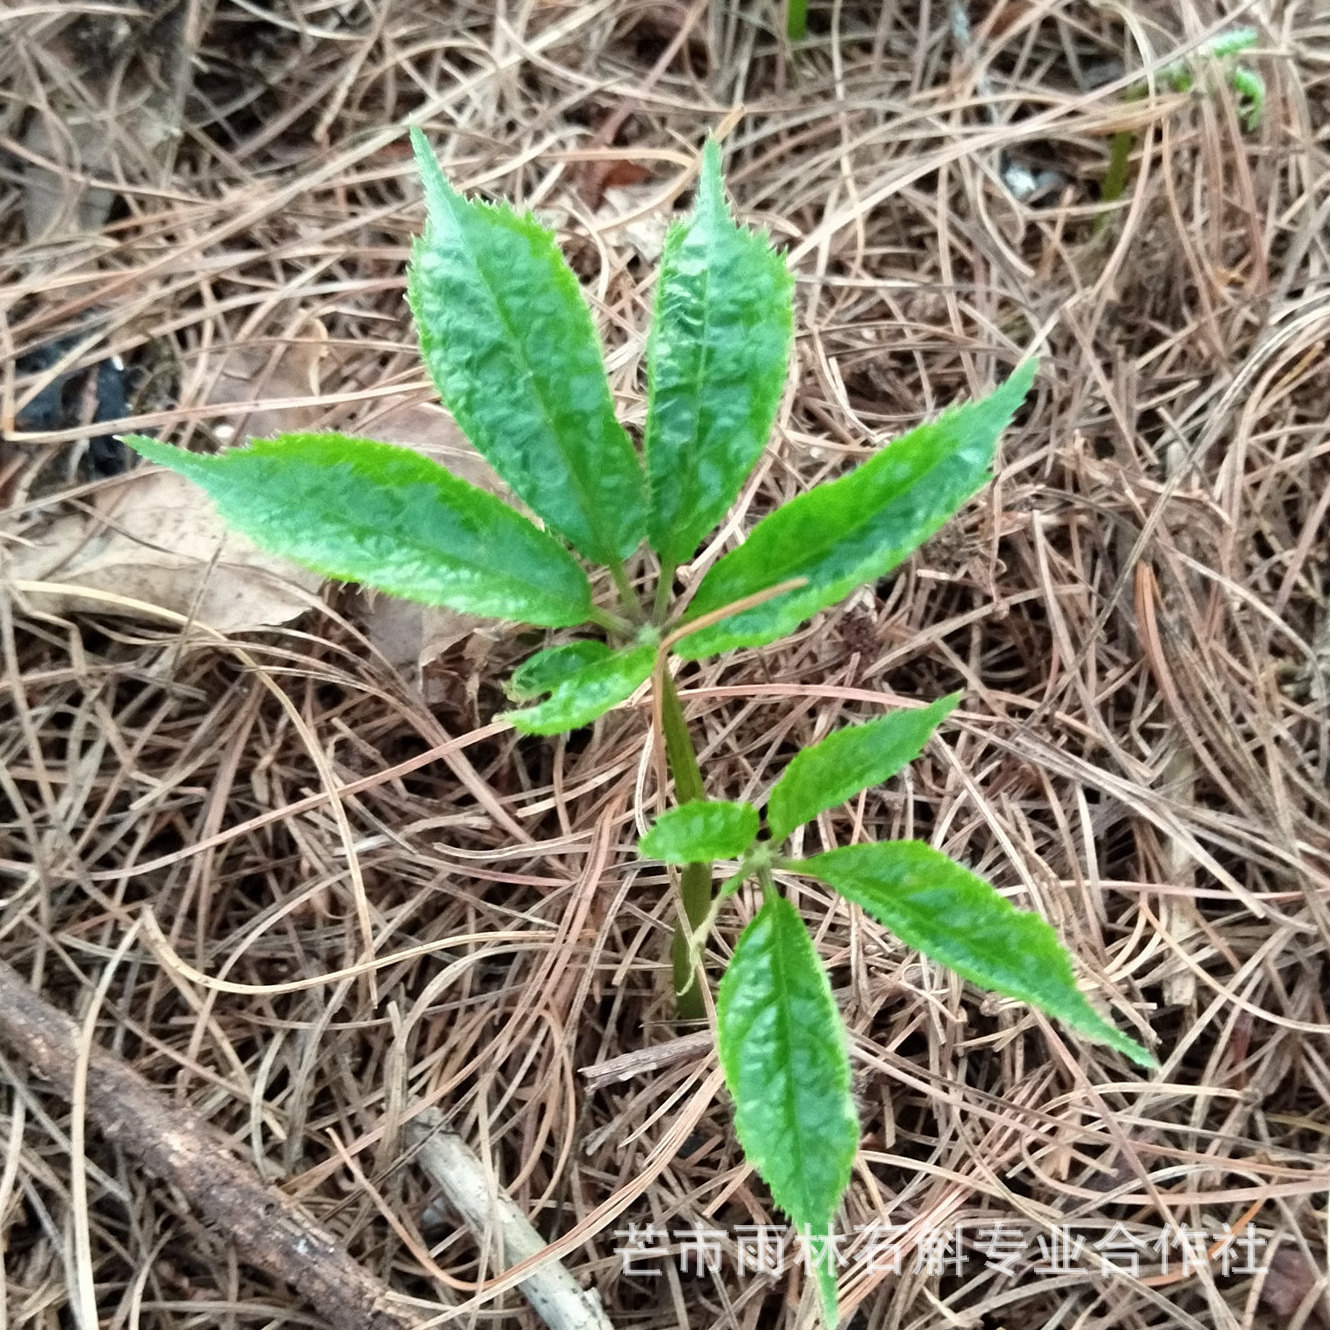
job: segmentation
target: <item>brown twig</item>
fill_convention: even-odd
[[[224,1233],[244,1261],[297,1290],[333,1330],[402,1330],[420,1323],[418,1317],[389,1307],[396,1299],[390,1288],[353,1261],[328,1231],[305,1215],[287,1195],[264,1184],[254,1171],[234,1156],[229,1140],[190,1110],[171,1104],[134,1070],[104,1050],[93,1047],[87,1066],[86,1116],[102,1137],[158,1178],[177,1188],[195,1211]],[[0,1040],[21,1056],[31,1069],[64,1097],[73,1097],[80,1033],[77,1024],[33,991],[13,968],[0,961]]]

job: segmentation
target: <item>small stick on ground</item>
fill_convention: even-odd
[[[715,1047],[715,1037],[711,1029],[673,1038],[667,1042],[625,1052],[602,1062],[579,1068],[579,1074],[585,1078],[585,1089],[593,1093],[607,1085],[619,1083],[670,1066],[680,1061],[691,1060],[710,1055]]]
[[[242,1261],[291,1286],[318,1312],[330,1330],[409,1330],[421,1320],[403,1310],[388,1310],[396,1299],[390,1288],[353,1261],[328,1231],[303,1214],[290,1198],[263,1183],[253,1170],[236,1158],[228,1139],[191,1111],[171,1104],[138,1073],[103,1049],[92,1048],[87,1075],[87,1120],[98,1133],[153,1175],[179,1189],[192,1209],[230,1239]],[[10,1047],[61,1096],[71,1098],[81,1032],[77,1024],[34,992],[11,967],[0,961],[0,1042]]]
[[[428,1109],[407,1122],[405,1129],[413,1144],[419,1144],[412,1158],[438,1184],[453,1208],[482,1243],[487,1239],[507,1269],[545,1250],[547,1244],[508,1195],[496,1190],[487,1168],[459,1137],[445,1128],[441,1113]],[[533,1271],[517,1288],[551,1330],[613,1330],[594,1289],[583,1289],[565,1267],[552,1260]]]

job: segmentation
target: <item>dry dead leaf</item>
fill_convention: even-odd
[[[24,133],[23,204],[27,238],[32,243],[64,242],[97,235],[104,227],[116,194],[95,181],[119,179],[164,185],[180,135],[183,106],[192,81],[196,34],[183,3],[158,4],[86,13],[43,43],[43,58],[53,74],[49,103],[33,111]]]
[[[672,217],[670,210],[661,206],[662,188],[658,181],[648,183],[605,187],[602,204],[596,214],[597,228],[603,232],[610,232],[630,245],[645,262],[655,265],[663,253],[665,237]]]
[[[205,492],[174,473],[141,469],[97,494],[91,515],[87,511],[59,516],[11,552],[9,572],[17,579],[51,584],[41,599],[44,610],[108,612],[104,601],[79,596],[79,587],[106,592],[194,617],[219,631],[239,631],[288,622],[315,604],[322,577],[264,552],[242,536],[226,528]]]
[[[650,172],[639,163],[628,159],[607,161],[584,162],[579,181],[579,191],[586,205],[594,212],[598,210],[603,202],[605,189],[637,185],[649,180]]]
[[[295,325],[287,338],[270,344],[246,344],[230,347],[197,363],[191,381],[182,386],[183,397],[200,396],[206,406],[253,403],[254,409],[245,415],[229,416],[213,430],[222,443],[238,443],[253,438],[269,438],[277,434],[325,427],[323,408],[319,404],[322,362],[327,354],[328,333],[320,320],[308,316]]]
[[[109,156],[105,127],[92,121],[67,121],[63,127],[65,141],[57,137],[47,116],[33,116],[24,135],[24,147],[32,156],[25,168],[23,199],[27,238],[32,242],[48,242],[99,233],[106,221],[115,197],[111,191],[85,183],[87,177],[104,175]],[[66,148],[71,149],[77,165],[64,171],[56,171],[41,163],[47,160],[60,161]]]
[[[124,596],[129,614],[135,601],[194,617],[220,631],[239,631],[289,622],[314,604],[323,577],[269,554],[225,526],[205,492],[173,473],[137,467],[131,474],[96,492],[90,508],[58,515],[18,533],[22,541],[10,556],[10,573],[18,579],[51,583],[52,589],[42,597],[44,607],[63,612],[94,609],[106,613],[106,602],[78,595],[78,587]],[[208,404],[254,401],[257,409],[243,420],[247,435],[308,427],[318,422],[319,366],[326,349],[327,332],[317,320],[307,318],[290,341],[271,347],[232,347],[210,368],[214,377],[203,394]],[[297,402],[287,409],[264,408],[263,398]]]

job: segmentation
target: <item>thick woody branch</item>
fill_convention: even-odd
[[[294,1289],[318,1312],[330,1330],[408,1330],[421,1321],[400,1307],[389,1287],[359,1266],[328,1231],[305,1215],[289,1197],[267,1185],[236,1156],[228,1139],[190,1110],[172,1104],[135,1071],[110,1054],[94,1046],[87,1068],[87,1122],[107,1141],[159,1179],[177,1188],[193,1210],[226,1237],[246,1263]],[[71,1099],[81,1031],[73,1021],[34,992],[12,968],[0,961],[0,1042],[10,1047],[60,1095]]]

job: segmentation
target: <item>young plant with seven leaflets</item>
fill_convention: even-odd
[[[770,791],[764,817],[755,805],[709,799],[667,661],[769,644],[900,563],[987,482],[998,438],[1029,390],[1036,365],[1027,360],[993,393],[909,431],[848,473],[777,508],[706,572],[683,609],[671,604],[674,576],[724,516],[765,446],[783,390],[792,334],[792,276],[766,238],[734,224],[724,196],[718,145],[706,144],[694,212],[667,235],[647,348],[648,406],[642,456],[617,420],[591,314],[549,231],[508,207],[464,199],[448,183],[419,131],[412,131],[429,217],[410,264],[409,295],[425,362],[442,399],[468,437],[542,525],[408,449],[335,434],[292,434],[207,457],[134,435],[133,448],[203,485],[228,521],[262,545],[329,575],[427,603],[553,629],[583,630],[533,655],[510,679],[516,729],[545,736],[588,724],[650,681],[676,800],[642,839],[641,854],[679,867],[682,915],[672,955],[681,1014],[702,1014],[703,946],[722,906],[746,879],[760,883],[762,906],[738,938],[716,999],[718,1045],[743,1149],[782,1209],[812,1243],[826,1323],[835,1325],[836,1283],[828,1240],[859,1140],[845,1033],[826,974],[801,916],[779,893],[777,873],[814,877],[877,919],[904,942],[976,984],[1032,1005],[1148,1067],[1152,1056],[1101,1016],[1078,990],[1070,961],[1051,928],[938,851],[918,842],[853,845],[795,860],[784,847],[796,828],[889,778],[920,753],[959,695],[841,729],[796,756]],[[597,605],[579,556],[609,570],[616,601]],[[738,862],[713,898],[713,862]],[[657,571],[655,592],[640,600],[633,579]]]

